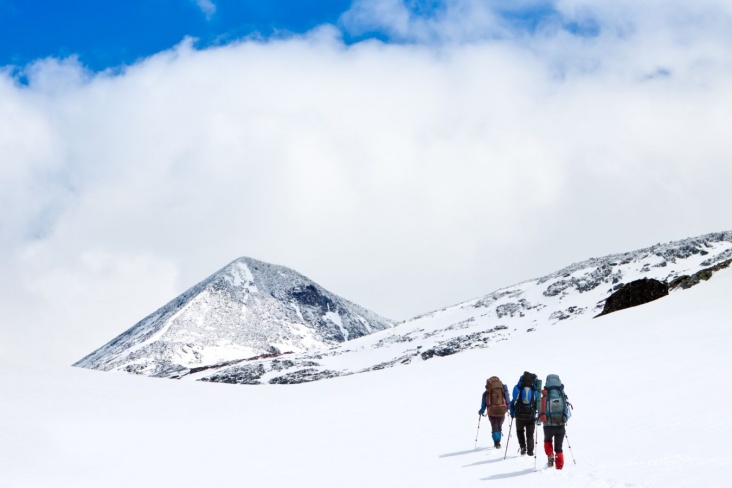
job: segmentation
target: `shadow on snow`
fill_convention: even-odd
[[[510,478],[524,475],[529,474],[534,472],[533,468],[529,469],[525,469],[521,471],[511,473],[497,474],[486,478],[482,478],[481,481],[486,481],[502,479]]]
[[[479,448],[471,450],[455,452],[454,453],[450,453],[439,455],[439,458],[443,458],[456,456],[469,454],[487,450],[488,448],[484,447],[483,448]]]
[[[492,459],[480,461],[466,465],[462,466],[463,467],[468,467],[481,465],[490,464],[503,461],[505,460],[501,457],[501,458]]]

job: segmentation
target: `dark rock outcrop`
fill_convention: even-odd
[[[690,276],[688,275],[682,275],[673,280],[669,285],[670,289],[680,288],[684,289],[688,289],[703,281],[709,280],[715,272],[728,267],[732,262],[731,258],[716,265],[699,271]]]
[[[662,297],[668,295],[669,287],[666,283],[653,279],[644,278],[626,284],[612,294],[606,299],[603,311],[597,317],[605,315],[620,310],[644,304]]]

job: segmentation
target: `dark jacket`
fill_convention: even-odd
[[[520,401],[520,396],[523,389],[522,383],[523,379],[523,374],[513,389],[513,399],[509,405],[510,416],[514,418],[516,414],[517,402]],[[533,392],[533,400],[531,404],[532,416],[535,421],[537,416],[536,405],[536,398],[540,397],[540,392],[536,389],[536,385],[534,385]]]

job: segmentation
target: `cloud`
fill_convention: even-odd
[[[358,36],[371,33],[381,33],[393,40],[413,42],[450,42],[496,36],[505,30],[500,21],[500,16],[488,3],[461,0],[429,2],[404,2],[400,0],[355,0],[350,9],[341,16],[340,23],[352,34]]]
[[[592,2],[556,2],[555,9],[569,19],[593,19],[601,28],[596,36],[583,36],[566,29],[548,29],[480,39],[454,30],[446,42],[417,41],[388,44],[372,40],[345,46],[337,29],[328,26],[303,36],[267,41],[247,41],[198,51],[190,40],[117,73],[90,74],[74,60],[42,60],[26,69],[27,84],[8,71],[0,74],[0,271],[0,302],[8,317],[0,328],[3,354],[27,356],[28,350],[14,344],[35,344],[35,354],[69,363],[240,255],[293,267],[329,289],[386,316],[403,319],[553,271],[574,261],[732,227],[729,220],[732,141],[728,136],[732,78],[728,7],[708,1],[693,5],[687,26],[662,3],[623,9]],[[434,30],[459,28],[456,22],[431,19]],[[400,32],[410,35],[409,21]]]
[[[196,4],[201,10],[205,15],[208,20],[215,14],[217,8],[215,4],[212,0],[194,0]]]
[[[719,0],[702,0],[692,4],[678,0],[653,0],[646,2],[623,0],[612,2],[601,0],[524,0],[509,2],[496,0],[355,0],[350,9],[341,16],[340,23],[347,32],[358,37],[371,34],[376,34],[397,42],[438,43],[460,43],[504,39],[532,41],[565,32],[581,37],[594,37],[600,34],[621,37],[659,33],[680,38],[686,36],[696,39],[700,29],[710,29],[728,39],[732,7]],[[705,37],[712,37],[708,31]]]

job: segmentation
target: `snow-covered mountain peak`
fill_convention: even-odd
[[[105,370],[118,370],[154,376],[174,376],[180,372],[265,355],[308,351],[365,335],[392,326],[392,322],[329,292],[308,278],[288,268],[244,257],[232,262],[155,312],[109,343],[78,362],[74,366]]]
[[[525,281],[464,302],[415,317],[392,328],[392,323],[331,293],[292,269],[244,257],[238,258],[75,365],[89,368],[124,371],[154,376],[247,384],[299,383],[410,364],[471,349],[484,348],[517,334],[529,333],[582,317],[599,315],[607,298],[626,284],[646,277],[661,281],[676,292],[707,278],[732,260],[732,230],[653,246],[640,250],[584,260],[537,279]]]

